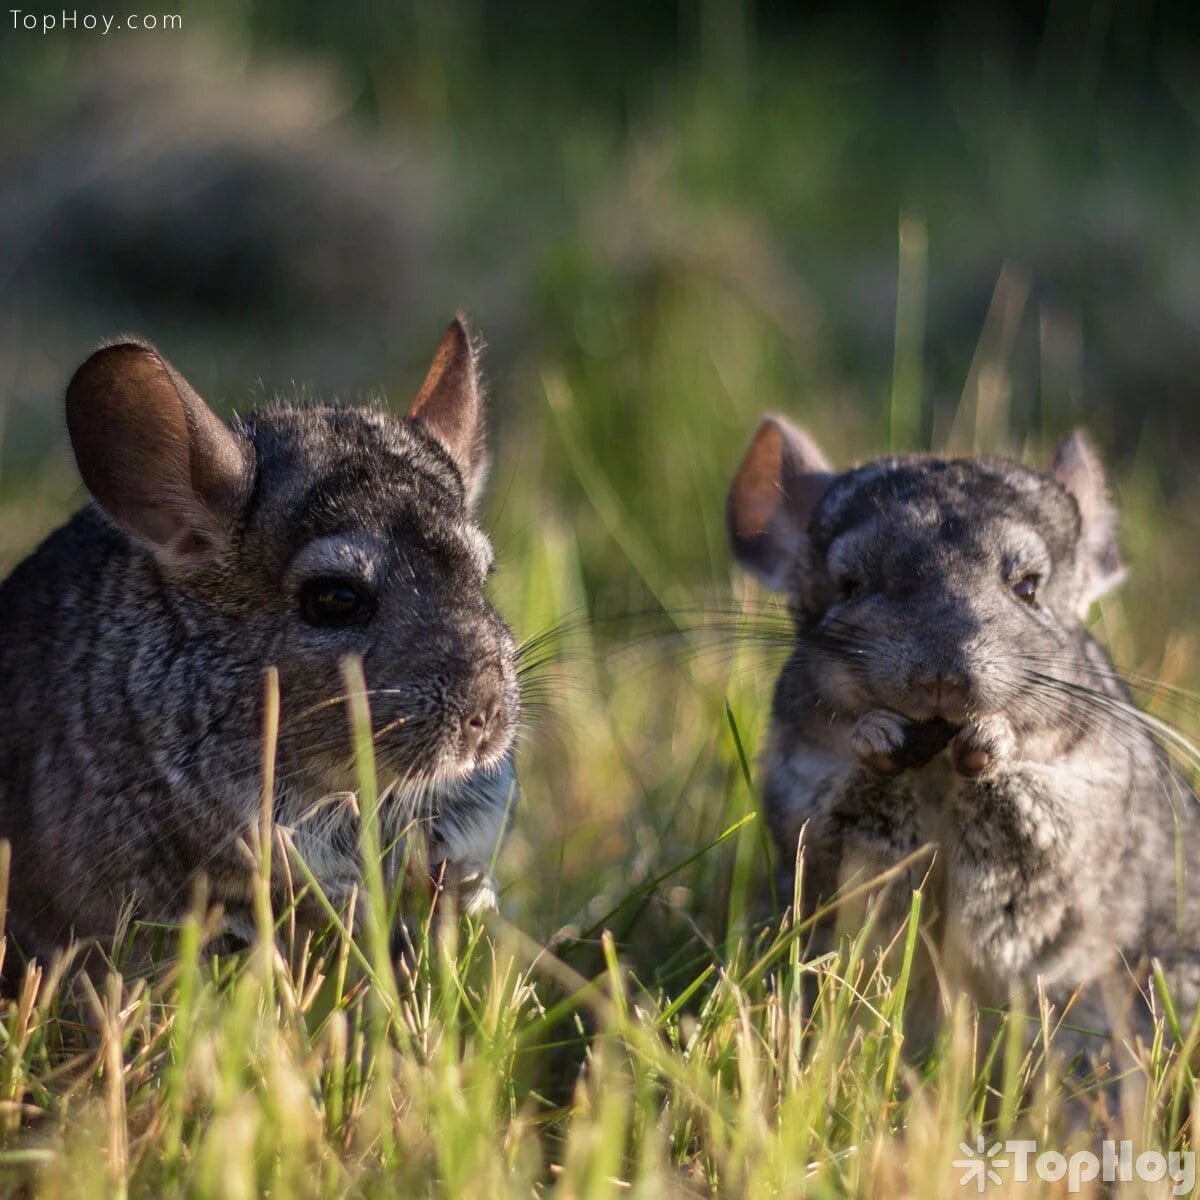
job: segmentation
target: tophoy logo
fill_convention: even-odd
[[[1034,1178],[1046,1182],[1066,1181],[1068,1194],[1078,1193],[1083,1184],[1091,1181],[1169,1183],[1173,1196],[1190,1195],[1196,1184],[1195,1155],[1193,1151],[1145,1151],[1135,1156],[1131,1140],[1103,1140],[1100,1155],[1084,1149],[1067,1155],[1057,1151],[1039,1151],[1036,1141],[1018,1139],[990,1142],[980,1134],[973,1144],[959,1143],[963,1156],[954,1160],[951,1165],[960,1172],[959,1185],[983,1194],[991,1184],[1001,1184],[1011,1166],[1011,1182],[1024,1183]]]
[[[979,1134],[973,1147],[963,1141],[959,1147],[966,1157],[954,1160],[952,1166],[962,1171],[960,1186],[973,1187],[980,1193],[984,1192],[990,1183],[1000,1184],[1004,1180],[999,1169],[1009,1167],[1009,1159],[997,1157],[1006,1147],[998,1141],[987,1145],[984,1136]]]

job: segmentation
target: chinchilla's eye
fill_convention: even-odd
[[[1037,574],[1026,574],[1014,583],[1012,589],[1014,595],[1023,602],[1032,606],[1037,600],[1037,590],[1040,579]]]
[[[837,582],[838,591],[843,600],[849,600],[858,596],[862,593],[864,586],[862,579],[856,576],[848,575],[840,578]]]
[[[337,627],[360,623],[370,617],[374,606],[372,596],[359,581],[339,577],[317,577],[304,581],[299,590],[299,613],[307,623],[319,627]]]

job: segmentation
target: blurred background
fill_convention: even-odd
[[[780,409],[808,425],[839,462],[895,448],[1018,453],[1036,462],[1075,423],[1091,428],[1113,468],[1132,580],[1099,616],[1121,667],[1195,689],[1200,603],[1200,8],[1114,0],[988,5],[753,4],[745,0],[347,2],[167,3],[154,16],[180,13],[183,27],[129,32],[0,30],[0,571],[84,500],[62,435],[61,398],[67,377],[96,341],[129,330],[150,337],[223,412],[281,392],[409,402],[448,318],[462,307],[489,344],[496,453],[488,515],[500,552],[497,598],[525,636],[571,613],[593,618],[648,607],[719,607],[752,594],[732,573],[723,535],[722,495],[759,410]],[[761,848],[758,832],[742,830],[733,849],[675,869],[754,806],[740,758],[753,755],[770,695],[771,653],[731,644],[719,654],[593,656],[543,685],[555,732],[532,739],[526,781],[531,809],[505,859],[509,909],[539,935],[586,928],[621,904],[661,979],[665,929],[720,929]],[[597,618],[585,635],[603,649],[607,625]]]

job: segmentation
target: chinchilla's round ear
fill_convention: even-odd
[[[108,515],[134,539],[149,547],[163,564],[193,568],[212,561],[223,551],[250,489],[253,476],[253,453],[248,443],[224,424],[150,344],[124,339],[95,351],[74,374],[66,390],[66,420],[75,458],[85,485]]]
[[[426,377],[407,415],[426,430],[447,452],[460,471],[469,505],[473,505],[485,482],[488,464],[483,389],[477,366],[477,352],[464,317],[460,312],[442,338]]]
[[[727,499],[727,521],[732,550],[739,564],[775,591],[787,591],[791,569],[803,547],[809,519],[836,474],[813,440],[783,416],[764,414],[734,478]]]
[[[1083,589],[1080,605],[1080,615],[1085,618],[1092,602],[1117,586],[1124,580],[1126,572],[1120,558],[1117,536],[1118,514],[1110,499],[1101,460],[1085,434],[1077,429],[1059,445],[1053,456],[1049,473],[1075,500],[1081,516],[1080,555],[1083,571]]]

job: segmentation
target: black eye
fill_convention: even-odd
[[[1036,574],[1027,574],[1014,583],[1012,589],[1014,595],[1024,603],[1032,605],[1036,602],[1038,585],[1041,578]]]
[[[373,610],[373,601],[369,592],[358,581],[336,577],[318,577],[304,581],[299,590],[299,605],[301,617],[309,624],[319,627],[337,627],[361,622],[369,618]]]
[[[864,585],[863,581],[855,576],[845,576],[839,580],[837,586],[842,600],[850,600],[862,593]]]

